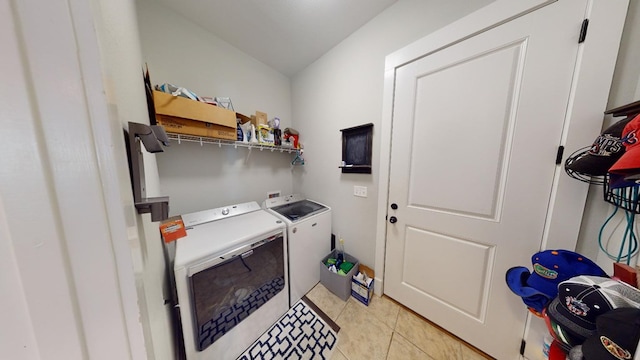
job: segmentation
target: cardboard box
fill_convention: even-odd
[[[229,140],[237,140],[237,133],[235,127],[234,129],[224,126],[198,121],[163,115],[156,115],[156,119],[158,124],[163,126],[167,132],[188,135],[222,139]]]
[[[245,124],[247,122],[251,121],[251,118],[245,115],[238,112],[236,112],[236,118],[239,119],[241,124]]]
[[[357,274],[359,266],[358,260],[346,253],[344,254],[345,260],[354,264],[353,268],[345,275],[341,275],[330,271],[325,264],[329,258],[337,258],[337,251],[335,250],[323,258],[319,265],[320,267],[320,282],[329,290],[344,301],[347,301],[351,293],[351,284],[353,275]]]
[[[233,140],[237,140],[236,125],[236,112],[197,101],[177,96],[175,97],[170,94],[154,90],[153,93],[156,116],[156,120],[158,124],[164,126],[167,132],[189,135]]]
[[[355,274],[352,278],[351,291],[351,295],[358,300],[364,304],[368,306],[371,300],[373,294],[374,284],[374,273],[372,269],[364,265],[359,265],[359,272],[367,275],[366,281],[358,279]]]
[[[257,129],[260,125],[264,125],[267,126],[268,124],[267,114],[263,112],[258,111],[257,110],[255,115],[251,115],[251,122],[256,128]]]

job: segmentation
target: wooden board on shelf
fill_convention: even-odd
[[[236,129],[206,122],[198,121],[176,117],[157,114],[156,115],[157,124],[162,125],[165,129],[168,132],[186,135],[199,136],[229,140],[235,140],[237,137]]]
[[[169,94],[159,91],[153,91],[153,99],[156,116],[156,120],[158,124],[164,126],[166,131],[188,135],[202,136],[232,140],[237,139],[236,126],[236,112],[212,105]]]

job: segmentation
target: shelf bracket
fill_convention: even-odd
[[[142,146],[150,153],[155,153],[164,151],[162,145],[168,146],[169,141],[163,127],[156,125],[152,126],[130,122],[128,124],[128,130],[124,130],[127,149],[130,176],[132,187],[135,207],[140,214],[147,213],[151,213],[152,222],[165,220],[168,217],[169,197],[146,197],[145,179]]]
[[[248,164],[249,160],[252,150],[252,146],[248,146],[248,150],[247,155],[245,159],[245,165]]]

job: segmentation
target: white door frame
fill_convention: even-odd
[[[574,150],[591,144],[601,129],[620,41],[610,41],[621,38],[628,0],[607,1],[591,0],[588,7],[589,27],[586,40],[580,47],[574,75],[572,90],[566,114],[561,143],[566,149],[565,156]],[[375,261],[375,293],[382,296],[384,289],[384,277],[388,199],[394,86],[396,69],[404,64],[488,30],[511,19],[518,17],[554,2],[542,0],[531,0],[514,2],[509,0],[499,0],[387,56],[385,64],[383,104],[380,137],[380,163]],[[556,170],[544,234],[542,248],[554,248],[575,249],[589,185],[569,178],[560,164]],[[544,332],[544,326],[540,327],[538,322],[529,320],[527,340],[538,341]],[[576,42],[580,30],[576,29]]]
[[[78,0],[26,1],[3,1],[1,8],[3,54],[0,69],[3,80],[0,113],[4,123],[0,138],[5,150],[0,160],[0,243],[2,262],[8,270],[9,281],[0,281],[0,286],[10,299],[11,321],[0,324],[0,334],[7,335],[9,340],[0,344],[10,358],[23,359],[53,358],[68,359],[147,359],[136,290],[129,232],[137,232],[121,123],[110,114],[105,97],[100,55],[90,2]]]

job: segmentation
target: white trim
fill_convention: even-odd
[[[562,140],[562,144],[565,148],[563,161],[574,151],[592,143],[601,130],[616,61],[624,24],[624,20],[629,0],[605,1],[590,0],[584,17],[589,19],[588,37],[579,50],[572,89],[566,114]],[[570,178],[565,174],[563,166],[559,166],[555,175],[547,219],[542,249],[575,249],[577,242],[589,185]],[[528,344],[541,344],[547,329],[543,322],[529,314],[524,337]],[[537,352],[537,346],[533,345],[525,349],[525,357],[535,359]]]
[[[604,117],[603,113],[606,107],[624,23],[624,19],[628,5],[628,0],[604,1],[591,0],[588,5],[588,13],[584,16],[590,20],[587,40],[583,43],[577,59],[572,93],[568,104],[562,140],[565,150],[564,159],[577,149],[590,145],[601,130]],[[587,184],[572,179],[564,174],[564,167],[559,167],[555,177],[550,210],[548,216],[551,220],[547,227],[543,248],[559,248],[574,249],[576,245],[588,188]],[[575,199],[583,199],[577,205]]]
[[[145,343],[141,320],[141,312],[136,285],[132,249],[139,247],[137,219],[129,177],[128,163],[123,136],[123,129],[113,105],[109,106],[104,90],[103,73],[103,63],[96,32],[96,17],[101,15],[91,9],[91,3],[83,0],[69,0],[72,20],[75,32],[80,68],[89,115],[90,139],[95,149],[98,175],[101,182],[104,201],[105,219],[109,230],[111,250],[114,258],[117,274],[117,285],[119,286],[125,330],[132,359],[147,359],[151,351],[145,349]]]
[[[452,45],[502,24],[506,22],[554,2],[558,0],[528,0],[518,1],[498,0],[482,8],[407,46],[391,54],[386,57],[385,66],[385,70],[394,69],[401,65]],[[425,48],[431,49],[431,51],[424,53]]]
[[[34,334],[36,351],[45,357],[72,359],[146,359],[130,251],[128,247],[125,215],[128,210],[122,189],[128,189],[128,173],[123,183],[116,175],[127,167],[121,126],[110,119],[105,99],[100,58],[90,3],[74,0],[52,0],[44,3],[15,1],[11,2],[14,12],[2,16],[15,21],[17,47],[9,49],[9,55],[20,59],[21,68],[8,75],[15,85],[6,87],[10,121],[2,132],[3,144],[9,144],[9,154],[3,155],[2,169],[12,169],[11,173],[0,174],[0,187],[4,210],[26,303],[26,307]],[[15,107],[23,112],[15,114],[10,111]]]
[[[0,141],[3,145],[3,154],[0,158],[0,241],[2,269],[0,291],[7,299],[3,301],[3,315],[0,324],[0,351],[2,355],[13,359],[40,358],[44,354],[51,358],[79,359],[87,357],[81,327],[77,319],[78,311],[68,267],[64,260],[64,243],[61,238],[58,225],[59,219],[51,210],[53,202],[47,163],[40,144],[42,138],[37,123],[38,113],[34,105],[33,86],[26,62],[26,50],[24,45],[21,20],[15,2],[2,2],[0,14],[0,40],[3,50],[0,73],[4,85],[0,88],[0,117],[3,122],[3,128],[0,132]]]

